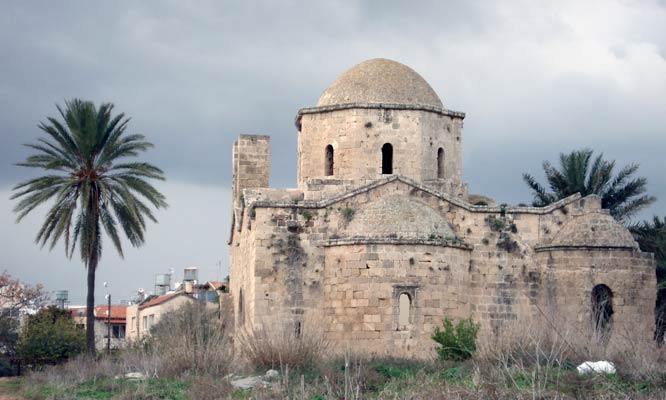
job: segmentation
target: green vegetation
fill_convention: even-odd
[[[120,227],[131,244],[136,247],[143,245],[147,219],[156,222],[156,218],[144,201],[159,209],[167,206],[164,196],[149,183],[149,179],[164,180],[163,171],[148,163],[127,161],[152,147],[142,134],[125,134],[129,121],[122,113],[112,116],[113,104],[106,103],[97,108],[92,102],[75,99],[65,103],[65,108],[57,107],[63,121],[51,117],[47,118],[48,123],[40,123],[39,127],[48,137],[38,139],[36,144],[25,145],[36,152],[17,165],[44,170],[48,174],[19,183],[13,189],[12,199],[20,199],[14,209],[18,222],[43,203],[54,199],[54,203],[47,213],[36,240],[42,247],[48,243],[52,249],[63,238],[66,255],[71,258],[78,244],[81,258],[87,269],[87,285],[86,346],[89,353],[95,355],[94,314],[95,275],[102,252],[102,233],[105,232],[120,255],[123,255],[119,231]]]
[[[439,358],[442,360],[462,361],[471,358],[476,350],[476,345],[477,335],[480,328],[479,324],[473,322],[471,318],[461,320],[456,324],[449,318],[444,318],[441,330],[438,326],[432,336],[432,339],[441,346],[437,350]]]
[[[254,220],[256,216],[256,209],[255,211],[254,207],[249,207],[248,210],[248,214],[250,218]]]
[[[85,344],[84,332],[76,327],[70,315],[67,311],[51,306],[40,310],[37,314],[29,317],[26,324],[21,333],[17,347],[17,353],[24,364],[36,367],[47,364],[53,364],[65,361],[82,352]]]
[[[645,221],[632,225],[630,229],[642,251],[649,252],[654,254],[656,263],[657,289],[657,298],[655,310],[656,324],[655,339],[660,346],[663,345],[664,338],[666,335],[666,217],[661,219],[655,215],[652,221]]]
[[[42,306],[47,298],[42,285],[30,285],[13,278],[9,273],[3,272],[0,276],[0,316],[0,377],[13,375],[18,372],[14,367],[17,360],[17,345],[19,338],[20,315],[29,309],[35,309]]]
[[[592,160],[593,150],[585,149],[571,152],[567,154],[561,153],[559,160],[559,169],[554,167],[547,161],[542,162],[550,192],[530,174],[523,174],[523,179],[533,192],[534,197],[533,206],[544,206],[579,192],[583,196],[594,194],[601,196],[602,207],[610,210],[611,215],[619,221],[626,221],[637,212],[653,203],[657,199],[646,194],[647,188],[647,180],[643,177],[633,178],[634,174],[638,171],[639,164],[631,164],[622,168],[618,173],[614,175],[615,161],[603,160],[603,153]]]
[[[486,219],[492,231],[498,232],[503,230],[506,226],[506,223],[504,219],[495,217],[493,214]]]
[[[302,210],[300,214],[306,221],[310,221],[311,220],[313,216],[311,212],[307,210]]]
[[[351,221],[353,217],[355,212],[354,211],[352,208],[347,207],[343,209],[342,212],[344,219],[347,223]]]

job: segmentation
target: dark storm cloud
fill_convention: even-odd
[[[523,171],[540,175],[541,162],[576,148],[590,147],[623,165],[640,161],[640,174],[648,177],[650,191],[662,199],[643,215],[666,214],[665,158],[666,94],[666,8],[663,1],[611,2],[551,2],[423,1],[407,3],[400,1],[255,2],[175,1],[161,2],[8,2],[0,15],[0,161],[0,195],[9,196],[8,187],[36,172],[10,166],[28,154],[20,145],[38,138],[37,122],[56,113],[54,104],[73,97],[116,103],[117,110],[132,117],[131,130],[146,134],[156,145],[146,157],[165,170],[170,181],[164,187],[173,198],[172,207],[161,214],[161,224],[150,227],[147,246],[121,263],[108,248],[103,271],[119,271],[118,277],[140,270],[139,282],[115,282],[123,294],[138,286],[150,286],[151,275],[173,267],[179,271],[186,263],[198,264],[210,276],[218,274],[216,262],[228,263],[227,246],[231,144],[239,133],[271,134],[271,186],[294,187],[296,174],[296,132],[293,122],[298,108],[315,105],[321,92],[343,71],[366,58],[386,57],[408,64],[427,79],[448,108],[467,112],[463,137],[463,173],[472,193],[483,193],[509,204],[532,200],[520,178]],[[31,242],[38,220],[18,227],[9,223],[11,203],[3,201],[2,237],[20,251],[1,259],[0,269],[63,287],[81,273],[57,253],[39,252]],[[194,208],[203,216],[194,226],[185,225]],[[195,249],[182,241],[182,234],[202,245]],[[52,262],[49,272],[40,267]]]

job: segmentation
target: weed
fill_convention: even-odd
[[[452,319],[445,317],[442,323],[442,329],[437,327],[431,338],[441,346],[437,350],[440,360],[448,360],[461,361],[470,358],[476,350],[476,341],[478,332],[480,328],[480,324],[476,323],[470,318],[461,320],[454,326]]]
[[[510,253],[517,251],[519,247],[518,243],[514,240],[507,234],[506,233],[502,233],[501,232],[499,241],[497,243],[497,247],[506,251]]]
[[[492,231],[500,232],[504,229],[506,224],[504,220],[491,215],[487,219],[487,221]]]
[[[351,221],[353,217],[355,212],[352,208],[347,207],[341,210],[344,218],[347,223]]]
[[[254,220],[256,216],[256,212],[254,208],[255,207],[249,207],[248,212],[249,217]]]
[[[512,222],[509,227],[509,229],[513,234],[514,232],[514,234],[518,232],[518,229],[515,223]]]
[[[414,265],[415,264],[415,260],[414,257],[410,257],[409,259],[409,263],[410,265]]]
[[[306,221],[310,221],[311,220],[313,216],[311,212],[307,210],[303,210],[301,213],[301,215]]]

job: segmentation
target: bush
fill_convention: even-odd
[[[480,325],[473,322],[471,318],[460,320],[454,327],[453,320],[444,317],[442,329],[436,328],[431,338],[441,346],[437,349],[440,360],[448,360],[461,361],[472,357],[476,349],[476,340]]]
[[[321,322],[308,317],[303,321],[284,320],[276,317],[262,321],[261,327],[248,331],[241,332],[239,339],[244,355],[252,366],[259,370],[273,368],[296,370],[302,370],[310,368],[318,364],[326,352],[328,345],[324,335]]]
[[[66,360],[82,352],[85,347],[85,332],[77,328],[68,312],[52,306],[40,310],[38,313],[28,318],[27,323],[21,334],[17,347],[18,356],[27,364],[34,366],[46,364],[55,364]]]
[[[487,221],[492,231],[499,232],[503,230],[505,228],[506,224],[504,220],[491,215],[487,219]]]
[[[216,376],[224,375],[227,371],[232,356],[231,348],[221,327],[217,310],[210,309],[202,302],[192,302],[184,305],[175,311],[165,314],[151,330],[151,335],[144,344],[147,352],[158,359],[159,363],[158,373],[162,376],[177,376],[185,372],[206,373]]]

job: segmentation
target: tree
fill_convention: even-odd
[[[583,196],[594,194],[601,196],[602,207],[609,210],[611,215],[619,221],[625,222],[638,211],[654,202],[657,198],[645,194],[647,181],[644,177],[632,178],[640,166],[634,163],[624,167],[614,176],[615,161],[603,160],[603,153],[592,160],[593,151],[589,149],[581,149],[568,154],[560,153],[559,169],[555,168],[547,161],[543,161],[543,167],[551,193],[531,175],[524,173],[522,178],[532,190],[534,195],[533,206],[544,206],[571,195],[579,193]]]
[[[34,366],[46,364],[53,364],[64,361],[82,352],[85,347],[85,336],[82,330],[77,329],[69,313],[65,310],[61,310],[53,306],[42,309],[36,314],[28,318],[26,325],[21,333],[18,345],[18,353],[21,360],[27,364]]]
[[[657,282],[657,299],[655,309],[656,326],[655,337],[659,345],[662,345],[666,334],[666,217],[661,219],[655,215],[652,221],[643,221],[633,225],[629,228],[642,251],[653,253],[657,264],[656,272]]]
[[[56,106],[63,122],[49,116],[48,123],[40,123],[38,127],[46,134],[48,138],[39,138],[36,144],[26,144],[37,152],[16,165],[47,170],[49,174],[28,180],[15,186],[11,199],[21,199],[14,208],[18,222],[40,205],[50,200],[54,202],[34,240],[43,247],[48,241],[51,249],[63,238],[66,256],[71,258],[78,243],[81,258],[87,270],[87,282],[86,347],[91,356],[95,354],[94,317],[94,305],[95,273],[102,254],[102,233],[106,234],[122,258],[123,254],[118,225],[135,248],[143,244],[147,219],[157,222],[146,201],[158,209],[168,206],[164,196],[149,183],[150,179],[164,180],[163,172],[153,165],[143,162],[131,162],[127,160],[152,147],[142,134],[125,134],[129,120],[122,113],[112,117],[113,104],[105,103],[98,108],[91,102],[76,99],[65,102],[65,107]]]
[[[20,318],[30,309],[35,310],[46,302],[47,296],[43,291],[43,287],[39,284],[34,286],[23,283],[17,279],[13,279],[10,274],[5,271],[0,276],[0,362],[3,363],[7,362],[6,372],[0,367],[0,376],[9,373],[14,373],[8,365],[10,360],[15,360],[16,356],[16,346],[18,341],[19,333]]]

